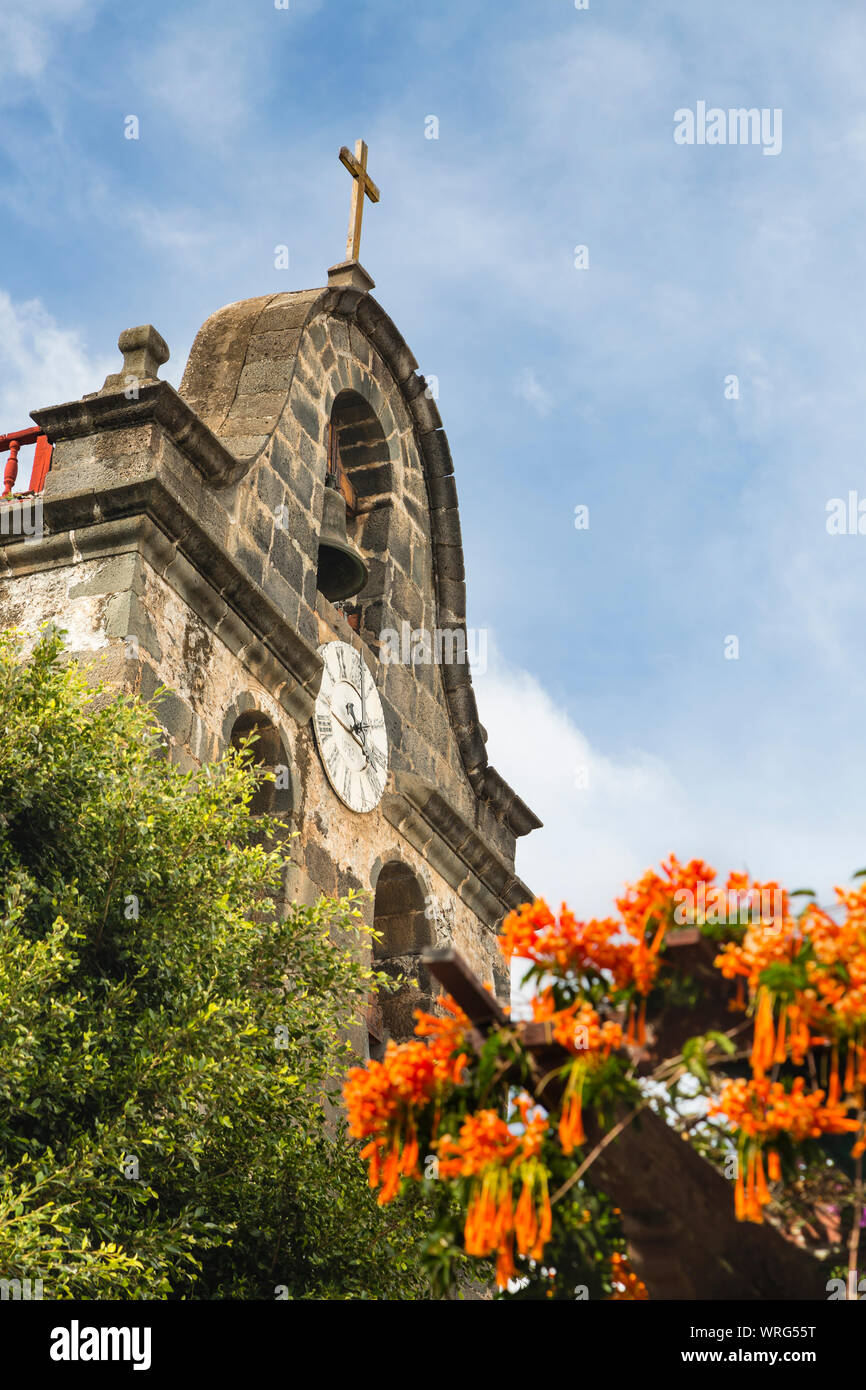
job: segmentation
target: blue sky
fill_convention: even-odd
[[[413,7],[400,0],[191,3],[0,0],[5,72],[0,94],[0,430],[23,426],[31,409],[94,390],[116,366],[119,330],[152,321],[173,350],[165,375],[177,384],[197,326],[220,305],[252,295],[319,285],[344,249],[350,187],[336,151],[363,135],[383,201],[366,212],[362,259],[425,372],[439,377],[439,404],[455,457],[469,579],[469,623],[489,630],[492,660],[476,684],[493,760],[547,823],[521,847],[518,866],[534,890],[600,912],[626,879],[670,850],[822,891],[864,864],[866,536],[829,536],[826,502],[866,488],[866,235],[866,14],[859,0],[732,0],[723,7],[684,0],[595,0],[579,12],[571,0],[449,0]],[[754,146],[677,146],[673,112],[697,104],[782,109],[783,149],[773,158]],[[574,529],[575,505],[589,506],[589,530]],[[289,245],[289,269],[274,269],[277,244]],[[139,117],[140,139],[124,139],[126,116]],[[589,269],[575,269],[574,246],[589,247]],[[724,399],[727,375],[739,376],[739,400]],[[738,637],[739,660],[725,659],[725,638]],[[439,139],[425,139],[427,116],[439,117]]]

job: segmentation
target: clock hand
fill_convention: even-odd
[[[340,717],[332,707],[331,712],[332,716],[359,744],[366,753],[366,749],[362,740],[358,735],[356,731],[358,726],[346,724]],[[351,711],[351,705],[347,708]],[[350,712],[350,717],[354,717]]]
[[[367,727],[363,717],[363,712],[360,720],[356,720],[354,710],[354,704],[351,702],[346,705],[347,713],[353,721],[352,731],[363,740],[365,740]]]
[[[366,729],[364,724],[355,720],[354,706],[354,702],[348,702],[346,707],[349,717],[354,721],[351,731],[359,743],[361,748],[365,755],[365,767],[371,764],[371,759],[367,741]]]

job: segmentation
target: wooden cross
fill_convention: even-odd
[[[368,148],[364,140],[357,140],[354,157],[345,146],[340,149],[340,160],[353,176],[352,199],[346,253],[346,260],[351,261],[358,261],[359,257],[364,200],[365,194],[374,204],[380,200],[380,192],[367,173],[366,167]]]

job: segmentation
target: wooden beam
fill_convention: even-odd
[[[655,1299],[744,1300],[826,1300],[826,1272],[814,1256],[792,1242],[768,1222],[761,1225],[735,1220],[732,1184],[658,1115],[646,1109],[620,1132],[587,1170],[587,1181],[607,1194],[622,1210],[623,1227],[634,1265]],[[587,1115],[585,1123],[589,1150],[602,1141],[605,1133]],[[621,1109],[614,1119],[620,1123],[629,1113]]]
[[[347,510],[350,514],[357,515],[358,511],[358,500],[354,487],[341,464],[338,469],[338,486],[346,502]]]
[[[467,1015],[472,1023],[479,1027],[508,1023],[508,1017],[493,993],[484,987],[458,952],[453,948],[424,950],[422,960],[429,970]]]
[[[618,1125],[622,1127],[588,1167],[585,1181],[605,1192],[622,1210],[623,1227],[635,1267],[655,1299],[812,1300],[826,1297],[825,1273],[816,1258],[787,1239],[768,1222],[761,1225],[736,1221],[731,1183],[666,1122],[648,1108],[635,1115],[622,1105],[605,1131],[588,1114],[585,1119],[589,1153]],[[457,951],[452,948],[423,954],[431,974],[443,984],[479,1029],[509,1021],[493,996],[486,991]],[[536,1100],[550,1110],[561,1100],[562,1080],[552,1075],[571,1055],[553,1041],[550,1023],[517,1023],[534,1066]],[[708,943],[689,928],[682,937],[667,944],[698,952],[697,963],[705,967]],[[668,1046],[673,1029],[662,1040]]]

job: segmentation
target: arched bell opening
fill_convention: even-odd
[[[403,861],[393,861],[383,865],[376,884],[373,925],[382,938],[373,945],[373,967],[396,979],[401,976],[418,983],[403,983],[396,992],[380,991],[371,1004],[369,1029],[371,1057],[381,1056],[388,1038],[402,1043],[414,1035],[414,1009],[430,1010],[438,989],[421,959],[421,953],[435,942],[434,925],[426,913],[424,891],[415,873]]]
[[[384,432],[372,406],[359,393],[346,389],[335,397],[329,425],[327,470],[317,576],[318,588],[331,599],[342,603],[354,627],[376,637],[381,625],[381,606],[385,591],[385,566],[388,549],[393,483],[393,469]]]

